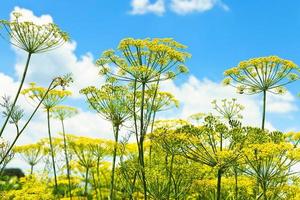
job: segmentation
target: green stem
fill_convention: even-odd
[[[263,183],[263,196],[264,200],[268,200],[267,194],[267,190],[266,185],[267,184]]]
[[[111,176],[110,193],[110,198],[111,200],[115,199],[114,196],[115,196],[114,193],[114,185],[115,169],[116,162],[117,150],[118,143],[119,129],[119,125],[116,125],[115,128],[115,142],[114,147],[113,156],[112,171]]]
[[[217,200],[221,200],[221,183],[222,173],[222,169],[220,169],[219,168],[218,173],[217,177],[218,175],[217,180]]]
[[[237,169],[234,169],[235,181],[235,199],[238,200],[238,178]]]
[[[96,199],[99,200],[100,198],[99,197],[98,190],[98,186],[96,182],[95,176],[93,170],[91,173],[93,182],[93,186],[95,189]]]
[[[143,188],[144,196],[144,200],[147,200],[147,187],[145,171],[144,154],[144,145],[143,145],[145,134],[146,134],[144,130],[144,110],[145,92],[145,88],[146,84],[144,83],[142,83],[142,91],[141,108],[140,113],[141,111],[140,122],[140,132],[139,157],[140,164],[141,168],[141,172]]]
[[[168,189],[168,198],[166,199],[170,199],[170,194],[172,182],[171,183],[172,179],[173,173],[173,168],[174,158],[175,156],[172,152],[171,159],[171,160],[169,172]]]
[[[88,194],[87,190],[88,182],[88,175],[89,169],[87,166],[86,170],[85,181],[85,187],[84,194],[87,198]]]
[[[11,117],[12,113],[17,101],[21,91],[23,85],[25,80],[26,75],[28,70],[29,64],[31,57],[32,54],[30,53],[28,53],[27,60],[26,62],[24,71],[22,77],[21,82],[19,86],[18,90],[12,105],[8,114],[3,125],[2,126],[0,133],[0,137],[1,137],[6,126],[8,122],[10,117]]]
[[[99,191],[100,199],[102,199],[101,187],[100,176],[100,171],[99,167],[100,163],[100,157],[98,157],[97,160],[97,165],[96,169],[97,175],[98,180],[96,181],[98,181],[97,188]]]
[[[33,169],[34,165],[31,165],[30,175],[34,174],[33,173]]]
[[[57,193],[58,186],[57,181],[56,170],[55,163],[54,152],[53,148],[52,139],[50,127],[50,114],[49,109],[48,107],[46,111],[47,113],[47,120],[48,128],[48,132],[50,147],[52,162],[54,176],[55,184],[55,190]]]
[[[149,164],[151,168],[151,164],[152,152],[152,143],[150,139],[149,155]],[[151,133],[153,133],[154,126],[155,116],[156,116],[156,112],[153,113],[151,128]]]
[[[63,119],[62,118],[61,122],[63,133],[64,150],[64,152],[66,161],[67,171],[68,184],[69,194],[70,200],[72,200],[71,183],[71,177],[70,168],[68,155],[67,146],[67,142],[65,132],[65,128]]]
[[[263,107],[262,122],[262,129],[263,131],[265,127],[265,123],[266,109],[266,97],[267,95],[265,89],[263,92]]]

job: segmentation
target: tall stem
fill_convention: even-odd
[[[265,122],[266,108],[266,94],[267,96],[265,89],[263,92],[263,107],[262,122],[262,130],[264,130],[265,126]]]
[[[238,173],[236,168],[234,169],[235,183],[235,199],[238,200],[238,174],[236,173]]]
[[[110,198],[111,200],[115,199],[114,196],[114,185],[115,169],[116,162],[117,150],[118,143],[119,129],[119,125],[117,125],[114,127],[115,131],[114,135],[115,137],[115,142],[114,147],[113,156],[112,171],[111,176],[110,193]]]
[[[71,185],[70,170],[69,160],[68,155],[67,146],[67,142],[65,132],[64,120],[62,119],[61,118],[61,122],[63,134],[64,150],[65,157],[66,161],[67,171],[68,184],[69,194],[70,199],[72,200]]]
[[[96,181],[98,181],[97,188],[99,191],[100,199],[102,199],[101,187],[100,176],[100,171],[99,166],[100,168],[99,164],[100,166],[100,157],[98,157],[97,160],[97,165],[96,169],[97,175],[98,180]]]
[[[156,112],[154,111],[151,124],[151,133],[153,133],[154,125],[155,118],[156,114]],[[151,163],[152,151],[152,144],[150,139],[149,155],[149,163],[151,167]]]
[[[218,177],[217,182],[217,200],[221,200],[221,183],[222,173],[222,169],[220,169],[219,168],[218,173],[217,177],[218,175],[217,179]]]
[[[55,163],[54,152],[53,148],[52,139],[50,127],[50,114],[49,109],[48,107],[46,111],[47,113],[47,118],[48,128],[48,132],[50,147],[52,162],[54,176],[55,184],[55,191],[57,192],[58,187],[57,182],[56,170]]]
[[[12,105],[8,114],[5,120],[3,125],[2,126],[0,133],[0,137],[1,137],[6,126],[8,122],[10,117],[11,117],[12,113],[17,101],[23,85],[25,80],[25,79],[28,69],[32,53],[28,53],[27,60],[26,62],[24,71],[22,77],[18,90]]]
[[[168,186],[168,195],[167,199],[170,199],[171,188],[172,182],[171,183],[172,179],[173,173],[173,168],[174,158],[175,156],[172,152],[171,159],[171,160],[169,172],[168,177],[169,175]]]
[[[146,134],[144,128],[144,110],[145,92],[145,88],[146,84],[144,83],[142,83],[142,94],[140,116],[141,114],[140,119],[140,144],[138,145],[139,147],[139,160],[141,168],[141,173],[143,186],[144,194],[144,200],[147,200],[147,187],[145,171],[144,154],[144,145],[143,145],[145,134]]]
[[[34,174],[33,173],[33,168],[35,166],[31,164],[30,175]]]
[[[267,193],[266,185],[264,181],[262,186],[263,192],[263,196],[264,200],[268,200]]]
[[[99,200],[100,199],[98,193],[98,186],[96,182],[95,176],[93,171],[91,172],[93,183],[93,185],[95,189],[96,199]]]
[[[88,182],[88,177],[89,169],[87,166],[86,170],[85,181],[85,185],[84,189],[85,187],[84,193],[87,198],[88,194],[87,190]]]

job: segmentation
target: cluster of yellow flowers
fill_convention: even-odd
[[[238,179],[238,186],[240,190],[248,191],[247,192],[247,194],[250,195],[253,193],[253,188],[255,185],[255,180],[245,176],[239,176]],[[203,179],[195,182],[195,186],[201,188],[208,190],[213,190],[215,189],[216,181],[215,179]],[[235,181],[234,177],[226,177],[222,178],[222,185],[226,188],[234,187],[235,185]],[[245,195],[246,197],[246,194]]]
[[[22,188],[18,190],[10,190],[6,192],[1,193],[1,199],[6,200],[14,199],[15,200],[25,200],[23,199],[29,200],[46,199],[50,200],[54,199],[51,189],[49,186],[49,183],[48,183],[40,177],[31,176],[28,176],[20,178],[20,183],[22,184]]]
[[[270,157],[275,157],[282,154],[283,153],[293,150],[293,145],[289,143],[285,142],[276,143],[272,142],[265,142],[267,143],[257,144],[251,144],[246,148],[243,149],[244,153],[248,158],[252,158],[253,159],[257,157],[260,159],[262,159]]]
[[[298,69],[298,66],[294,63],[291,61],[282,59],[276,56],[269,56],[267,57],[263,57],[255,58],[240,62],[238,65],[238,66],[231,68],[225,71],[224,74],[225,76],[234,75],[239,75],[241,72],[241,70],[248,70],[249,72],[253,72],[255,73],[255,68],[258,69],[268,71],[270,67],[271,68],[274,68],[280,66],[284,68],[285,69]],[[256,72],[257,74],[258,72],[256,70]]]
[[[56,89],[49,90],[46,88],[38,86],[34,83],[30,83],[30,87],[21,91],[22,94],[32,100],[38,103],[39,102],[43,99],[42,105],[43,104],[45,108],[49,109],[55,106],[64,100],[66,97],[71,95],[72,94],[70,91],[64,90],[54,90]]]
[[[264,91],[270,91],[278,94],[282,94],[287,90],[283,87],[289,83],[295,81],[299,79],[299,67],[294,63],[292,61],[283,59],[276,56],[269,56],[267,57],[263,57],[255,58],[240,62],[237,66],[229,69],[224,72],[224,74],[226,77],[223,81],[223,85],[231,85],[237,88],[238,93],[243,94],[243,93],[254,94]],[[237,85],[231,83],[236,81]]]
[[[65,42],[69,40],[69,37],[67,33],[60,30],[56,24],[51,23],[40,25],[34,23],[29,21],[25,21],[21,19],[22,15],[16,12],[12,14],[14,15],[14,20],[12,21],[1,20],[0,25],[4,26],[6,31],[7,31],[12,43],[16,46],[30,53],[41,53],[56,48],[61,45]]]
[[[141,82],[156,81],[160,79],[171,79],[180,73],[185,73],[189,70],[182,63],[191,56],[184,50],[186,47],[170,38],[156,39],[140,39],[126,38],[121,41],[118,47],[121,55],[119,57],[118,53],[111,49],[104,52],[101,57],[96,61],[96,65],[100,66],[100,74],[109,76],[113,76],[117,79],[129,81],[135,79]],[[117,66],[117,74],[113,73],[108,66],[111,64]],[[174,66],[174,71],[170,68]]]

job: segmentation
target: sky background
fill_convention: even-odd
[[[12,12],[17,11],[22,12],[26,18],[48,22],[54,22],[70,35],[71,41],[59,49],[45,54],[34,55],[26,82],[36,81],[39,85],[47,85],[54,76],[70,72],[74,74],[75,82],[71,89],[75,95],[64,103],[76,106],[80,109],[80,114],[69,120],[67,124],[70,133],[90,136],[111,138],[110,125],[87,108],[83,97],[78,94],[78,90],[89,85],[99,85],[103,82],[97,75],[98,70],[93,64],[104,50],[117,47],[120,40],[127,37],[139,38],[170,37],[188,46],[187,51],[193,55],[186,63],[190,71],[188,75],[181,76],[174,82],[169,81],[163,84],[163,89],[172,92],[182,104],[179,109],[162,113],[159,117],[166,118],[179,117],[184,118],[196,112],[211,112],[210,102],[214,99],[219,99],[235,97],[246,107],[244,114],[244,124],[259,125],[261,120],[261,110],[260,95],[251,96],[237,95],[232,88],[224,88],[220,83],[223,78],[223,71],[238,64],[242,60],[260,56],[277,55],[300,64],[300,1],[296,0],[222,0],[129,0],[99,1],[101,0],[75,1],[33,0],[29,1],[5,0],[0,0],[0,19],[9,19]],[[299,130],[299,106],[300,98],[296,96],[300,91],[300,82],[288,86],[289,92],[283,96],[268,96],[267,127],[284,131]],[[20,75],[25,63],[25,53],[12,47],[7,41],[0,39],[0,95],[14,95]],[[24,143],[35,142],[42,137],[46,137],[46,125],[44,113],[40,112],[35,118],[26,132],[20,139],[19,144]],[[32,108],[24,99],[20,98],[19,103],[25,107],[25,111],[29,113]],[[10,126],[5,136],[9,140],[12,136],[13,130]],[[54,123],[54,133],[59,131],[59,125]]]

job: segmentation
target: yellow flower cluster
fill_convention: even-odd
[[[42,100],[44,101],[42,103],[46,109],[49,109],[55,106],[64,100],[67,96],[71,96],[72,93],[70,91],[64,90],[54,90],[56,89],[49,90],[46,88],[38,86],[34,83],[30,83],[30,87],[26,89],[22,90],[21,94],[22,94],[28,98],[38,103]]]
[[[293,145],[289,143],[285,142],[276,143],[270,142],[265,142],[267,143],[259,144],[251,144],[246,148],[243,149],[245,155],[249,158],[253,159],[257,157],[261,159],[267,158],[270,157],[275,157],[281,154],[292,150],[293,149]]]
[[[67,33],[60,30],[56,24],[51,23],[40,25],[34,23],[29,21],[25,21],[21,19],[22,15],[23,14],[15,12],[14,14],[14,20],[12,21],[1,20],[0,25],[4,26],[7,33],[11,39],[10,41],[16,46],[30,53],[40,53],[45,52],[51,50],[60,46],[64,43],[70,39]]]
[[[239,93],[246,93],[253,94],[258,93],[262,91],[268,91],[270,90],[275,93],[280,94],[285,92],[284,86],[289,83],[299,79],[299,67],[294,63],[292,61],[283,59],[276,56],[270,56],[264,57],[255,58],[240,62],[238,65],[225,71],[223,75],[227,76],[223,81],[223,85],[231,85],[237,88]],[[236,85],[232,84],[233,81],[240,85]]]
[[[161,79],[165,80],[174,78],[177,74],[188,72],[187,66],[183,65],[186,59],[191,55],[184,51],[186,47],[170,38],[140,39],[126,38],[121,41],[118,47],[119,52],[110,49],[104,52],[100,58],[96,61],[96,65],[100,66],[100,75],[112,76],[117,79],[129,81],[136,80],[139,82],[154,82]],[[116,73],[107,66],[112,65],[117,68]]]
[[[267,57],[263,57],[255,58],[240,62],[237,66],[227,70],[224,73],[225,76],[234,75],[241,73],[241,70],[247,70],[254,71],[253,69],[255,68],[260,69],[265,68],[265,70],[268,68],[273,68],[279,65],[284,68],[289,69],[298,69],[298,66],[294,63],[291,61],[280,58],[277,56],[269,56]]]

